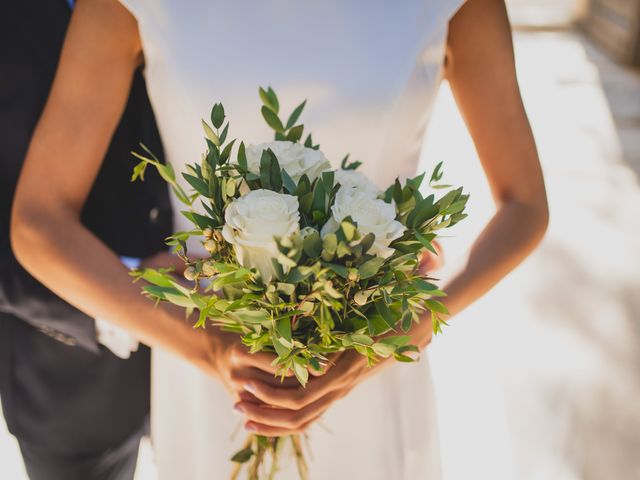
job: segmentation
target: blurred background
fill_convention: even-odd
[[[507,0],[513,25],[518,72],[524,100],[539,148],[547,184],[552,218],[547,236],[538,251],[487,296],[453,320],[449,328],[433,342],[429,352],[437,391],[445,480],[480,479],[569,480],[640,480],[640,0]],[[492,201],[472,145],[446,83],[441,89],[425,146],[423,167],[430,170],[439,160],[445,160],[445,180],[464,185],[471,194],[469,217],[444,244],[448,271],[458,268],[471,239],[492,213]],[[0,463],[2,479],[25,479],[16,444],[0,425]],[[138,478],[153,480],[155,475],[149,443],[142,445]]]

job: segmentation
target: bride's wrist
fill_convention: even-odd
[[[410,331],[411,343],[418,347],[420,351],[424,350],[431,342],[433,337],[433,328],[431,314],[430,312],[425,312],[422,316],[420,323],[416,323]]]

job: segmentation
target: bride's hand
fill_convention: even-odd
[[[241,343],[240,338],[236,333],[225,332],[216,327],[209,330],[210,352],[210,362],[211,373],[218,378],[236,401],[243,399],[250,399],[255,402],[257,400],[248,394],[244,386],[249,383],[259,382],[275,388],[281,387],[290,388],[298,384],[296,379],[292,377],[290,373],[283,379],[275,376],[276,368],[270,364],[274,359],[274,355],[267,353],[249,353],[247,347]]]
[[[357,385],[367,377],[380,370],[392,360],[384,359],[373,367],[368,367],[365,357],[354,351],[349,351],[342,354],[325,374],[312,377],[305,388],[298,385],[286,388],[257,380],[248,381],[244,385],[244,389],[253,395],[260,402],[252,401],[244,398],[234,407],[247,418],[245,429],[266,436],[282,436],[303,431],[322,415],[333,403],[346,395]]]
[[[391,357],[379,361],[376,365],[369,367],[364,356],[353,350],[349,350],[335,356],[329,368],[322,374],[312,376],[305,388],[293,383],[289,386],[275,385],[271,382],[265,382],[260,379],[248,381],[242,386],[247,393],[240,396],[240,400],[234,408],[246,416],[245,429],[266,436],[281,436],[304,431],[314,422],[334,403],[345,396],[360,383],[370,376],[376,374],[395,360]],[[423,350],[431,342],[433,334],[430,318],[425,318],[419,324],[415,324],[410,333],[411,343]]]

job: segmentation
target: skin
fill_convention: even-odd
[[[53,89],[31,145],[17,191],[12,224],[12,244],[18,258],[30,272],[62,297],[94,316],[108,318],[137,334],[146,343],[172,350],[218,377],[238,400],[235,408],[246,416],[246,429],[266,435],[282,435],[303,431],[328,408],[364,380],[392,363],[386,360],[369,369],[360,355],[350,351],[334,358],[332,367],[312,378],[304,390],[289,378],[282,384],[274,384],[268,355],[247,355],[235,336],[210,329],[206,336],[192,330],[169,305],[154,309],[131,282],[116,256],[79,223],[79,213],[98,170],[109,139],[124,106],[134,68],[141,63],[142,53],[136,23],[129,13],[114,0],[80,1],[74,13]],[[521,99],[516,77],[511,32],[503,0],[469,0],[451,21],[446,56],[445,73],[473,139],[495,200],[496,213],[473,244],[465,267],[443,288],[449,293],[444,302],[453,316],[489,290],[529,254],[542,239],[549,219],[544,184],[534,141]],[[410,332],[414,344],[425,349],[432,337],[430,318],[426,318]],[[65,158],[54,171],[46,168],[52,158]]]

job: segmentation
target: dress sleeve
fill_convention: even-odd
[[[447,22],[451,20],[460,9],[466,2],[466,0],[446,0],[447,5],[446,6],[446,11],[445,13]]]
[[[138,20],[140,16],[141,11],[144,0],[119,0],[122,5]]]

